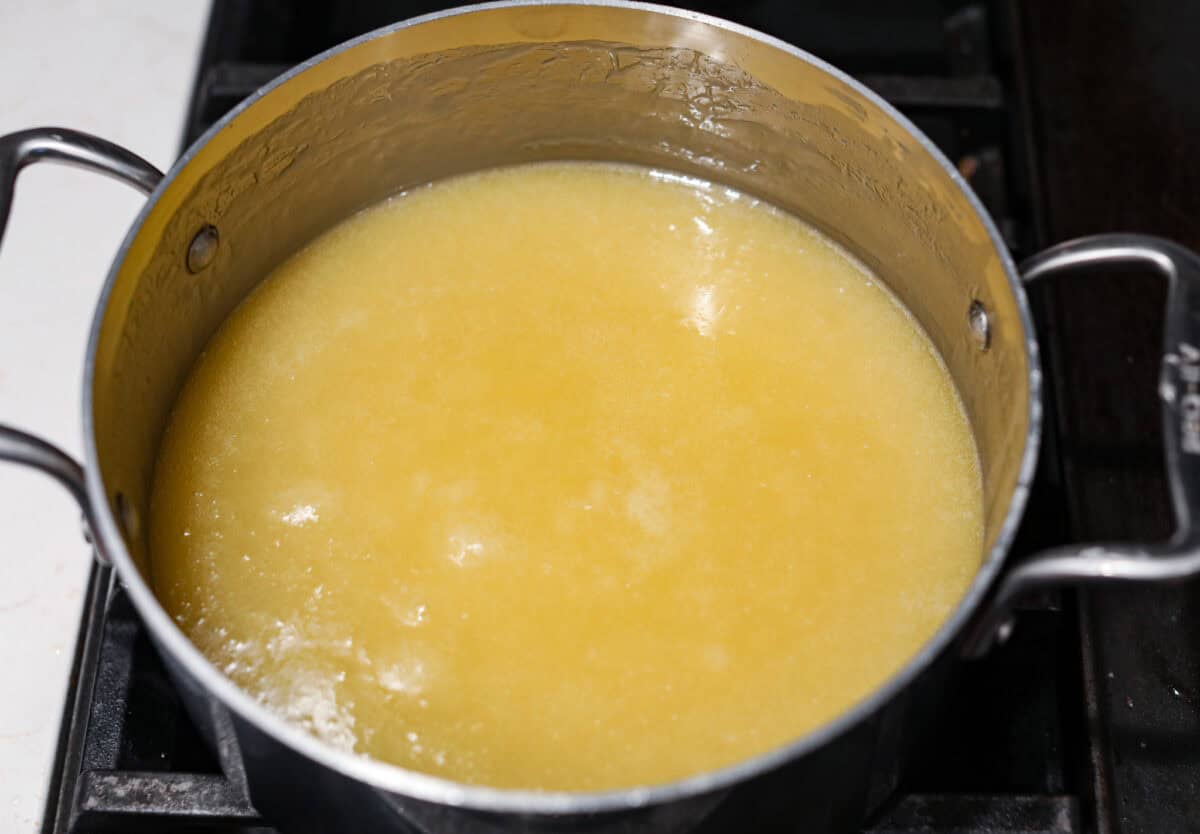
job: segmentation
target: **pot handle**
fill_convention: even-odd
[[[149,194],[163,178],[163,174],[144,159],[108,141],[80,132],[59,128],[35,128],[0,136],[0,243],[3,237],[13,199],[16,177],[21,169],[36,162],[55,161],[107,174]],[[93,520],[87,499],[83,468],[74,458],[56,446],[11,426],[0,424],[0,459],[32,467],[52,477],[69,490],[81,507],[89,525]]]
[[[1055,586],[1130,583],[1176,583],[1200,576],[1200,532],[1195,525],[1200,506],[1200,256],[1185,247],[1162,238],[1133,234],[1104,234],[1072,240],[1050,248],[1022,264],[1023,279],[1027,284],[1056,274],[1109,265],[1139,265],[1153,268],[1168,280],[1164,346],[1158,391],[1163,407],[1165,464],[1176,521],[1176,532],[1165,542],[1153,544],[1121,543],[1092,543],[1059,547],[1034,555],[1001,577],[996,593],[986,603],[967,634],[963,650],[966,657],[978,657],[1010,634],[1013,602],[1027,593]]]

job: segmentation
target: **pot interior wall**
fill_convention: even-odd
[[[545,159],[584,159],[634,162],[714,179],[755,195],[813,223],[857,255],[888,284],[929,333],[955,378],[975,432],[982,462],[989,548],[996,537],[1015,487],[1027,430],[1028,399],[1025,333],[1005,271],[985,228],[950,176],[910,133],[836,76],[769,43],[684,15],[614,7],[532,6],[486,10],[429,21],[363,41],[307,70],[253,103],[198,150],[174,175],[131,238],[116,273],[96,346],[92,404],[99,461],[110,501],[123,494],[127,544],[144,573],[149,569],[143,537],[154,462],[162,429],[186,372],[222,320],[273,267],[314,237],[354,212],[406,188],[473,169]],[[195,275],[186,268],[186,252],[194,234],[209,223],[220,231],[216,261]],[[968,309],[978,300],[992,321],[991,349],[981,352],[969,334]]]

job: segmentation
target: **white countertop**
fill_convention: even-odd
[[[165,170],[176,156],[208,12],[207,2],[131,0],[6,0],[0,4],[0,134],[40,125],[70,126],[122,144]],[[0,421],[37,432],[77,455],[81,451],[80,396],[86,335],[99,290],[113,255],[144,199],[130,188],[100,176],[59,166],[37,165],[22,173],[0,256]],[[89,553],[80,535],[80,513],[62,488],[33,471],[0,464],[0,668],[5,670],[0,696],[0,832],[39,831],[89,565]]]

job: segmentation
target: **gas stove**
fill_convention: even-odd
[[[1174,63],[1186,60],[1186,16],[1164,0],[1130,3],[911,0],[903,4],[863,0],[715,0],[682,5],[746,24],[803,47],[856,76],[903,111],[942,148],[976,190],[1018,260],[1053,240],[1096,230],[1153,231],[1198,246],[1200,231],[1183,223],[1200,207],[1200,170],[1182,157],[1185,140],[1200,126],[1200,107]],[[982,660],[957,665],[944,709],[896,794],[863,830],[880,834],[1132,834],[1200,831],[1200,588],[1055,594],[1024,602],[1014,637]],[[1039,288],[1032,298],[1046,357],[1050,415],[1037,483],[1012,559],[1073,538],[1161,538],[1170,528],[1170,511],[1160,465],[1158,412],[1153,390],[1161,333],[1162,290],[1140,275],[1104,275]],[[248,799],[235,763],[219,763],[192,727],[133,608],[108,568],[96,567],[91,577],[44,827],[45,832],[273,832]],[[214,0],[184,135],[185,147],[245,96],[304,58],[371,29],[444,6],[423,0],[310,4],[289,0]],[[746,830],[726,808],[703,834]],[[1095,57],[1101,46],[1124,56],[1127,72]],[[1149,186],[1118,205],[1114,197],[1130,184]]]

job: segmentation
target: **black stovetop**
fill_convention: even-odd
[[[1182,143],[1200,127],[1200,101],[1188,81],[1188,18],[1165,0],[1086,2],[887,0],[714,0],[681,4],[750,25],[808,49],[862,79],[908,114],[956,164],[976,189],[1018,259],[1063,236],[1115,229],[1158,232],[1197,247],[1200,232],[1186,222],[1200,209],[1200,170],[1185,157]],[[896,834],[1116,834],[1200,831],[1200,592],[1177,589],[1055,595],[1025,602],[1014,638],[982,660],[958,665],[945,709],[896,795],[866,830]],[[1162,290],[1134,275],[1116,275],[1049,286],[1032,297],[1048,367],[1050,420],[1036,487],[1013,557],[1075,537],[1161,537],[1170,522],[1159,458],[1157,405],[1153,392],[1161,333]],[[89,591],[44,829],[49,833],[155,831],[272,832],[193,730],[134,611],[107,569],[96,568]],[[444,6],[427,0],[309,4],[293,0],[215,0],[184,136],[185,146],[241,99],[300,60],[372,28]]]

